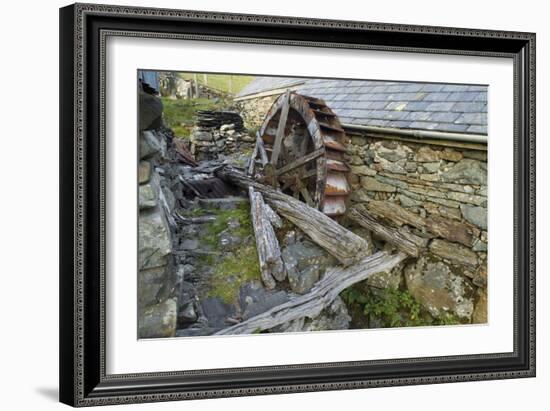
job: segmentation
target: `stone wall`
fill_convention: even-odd
[[[258,130],[263,121],[267,112],[279,95],[272,95],[258,98],[239,101],[236,105],[243,119],[245,127],[250,130]]]
[[[459,318],[461,322],[483,323],[487,322],[487,147],[460,148],[448,140],[445,145],[432,142],[420,143],[400,139],[398,135],[379,137],[348,131],[347,161],[351,168],[349,179],[353,192],[350,200],[351,206],[363,204],[372,211],[376,206],[383,209],[386,201],[397,207],[391,208],[400,215],[386,221],[389,225],[413,232],[425,240],[426,252],[417,259],[410,259],[398,270],[371,278],[370,285],[385,284],[389,287],[405,287],[436,319],[451,315]],[[266,114],[278,95],[274,95],[237,102],[246,127],[253,130],[259,128]],[[375,238],[379,248],[391,247]]]
[[[486,301],[487,297],[487,151],[443,146],[435,144],[422,144],[400,140],[398,136],[383,138],[359,134],[348,134],[347,161],[352,170],[349,179],[352,188],[351,205],[364,204],[371,213],[386,219],[386,223],[402,230],[406,230],[424,239],[427,250],[417,259],[410,260],[398,274],[411,294],[437,319],[450,314],[465,322],[483,323],[487,321]],[[386,243],[379,247],[389,247]],[[400,284],[399,279],[392,284]]]
[[[193,129],[190,137],[191,147],[191,151],[196,161],[211,160],[215,160],[221,157],[238,154],[245,154],[250,155],[255,144],[255,137],[250,136],[247,131],[243,126],[243,120],[238,112],[228,111],[198,111],[196,126]]]
[[[176,327],[177,301],[173,294],[174,279],[172,265],[172,242],[166,207],[167,203],[166,196],[161,184],[162,177],[159,173],[159,165],[166,150],[165,140],[156,131],[143,131],[140,136],[140,160],[138,172],[139,186],[139,197],[138,270],[138,320],[139,338],[154,338],[175,336]]]

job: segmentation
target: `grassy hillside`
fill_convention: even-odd
[[[254,79],[254,76],[238,75],[212,74],[207,74],[197,73],[197,79],[200,83],[217,90],[232,94],[236,94],[244,87]],[[184,72],[179,75],[186,80],[190,80],[194,78],[194,73]]]
[[[177,137],[184,138],[188,138],[195,121],[194,117],[197,111],[202,110],[215,110],[222,109],[228,105],[222,100],[217,99],[199,98],[174,100],[162,97],[163,107],[164,122],[172,129]]]

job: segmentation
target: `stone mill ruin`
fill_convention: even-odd
[[[487,318],[487,89],[483,86],[381,81],[256,77],[236,93],[226,94],[199,82],[171,76],[172,99],[192,99],[202,95],[219,102],[217,107],[194,110],[190,135],[183,138],[165,123],[161,95],[165,98],[163,73],[143,71],[139,77],[139,208],[138,337],[146,338],[294,332],[423,325],[486,324]]]

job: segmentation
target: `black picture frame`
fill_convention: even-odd
[[[531,33],[281,17],[84,4],[75,4],[60,9],[60,346],[60,401],[75,406],[82,406],[313,391],[527,377],[535,377],[535,34]],[[193,37],[197,39],[322,47],[357,48],[376,50],[511,58],[514,67],[514,352],[461,356],[349,362],[197,371],[180,371],[123,375],[106,375],[105,368],[104,236],[106,227],[104,200],[105,173],[103,124],[105,117],[103,95],[105,38],[110,35],[174,38]]]

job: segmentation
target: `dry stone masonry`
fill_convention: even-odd
[[[407,288],[414,297],[419,302],[436,318],[451,314],[466,322],[486,323],[487,274],[487,152],[482,149],[450,147],[427,142],[423,144],[401,140],[396,135],[394,139],[382,138],[358,133],[349,135],[347,150],[347,160],[351,168],[349,179],[353,190],[351,200],[354,208],[367,210],[368,214],[380,218],[389,229],[394,228],[395,233],[374,233],[376,239],[386,241],[389,235],[405,231],[407,239],[418,239],[419,257],[404,266],[402,274]]]
[[[191,137],[191,151],[194,155],[197,161],[217,159],[220,154],[225,155],[241,152],[249,152],[252,148],[256,139],[248,135],[243,125],[243,120],[237,112],[227,111],[210,111],[204,110],[197,113],[197,121]]]
[[[487,299],[487,146],[483,144],[461,144],[448,139],[422,141],[391,134],[391,129],[422,129],[456,133],[486,134],[487,104],[484,86],[349,80],[274,78],[265,77],[256,80],[239,94],[239,108],[247,128],[258,128],[267,112],[284,88],[290,87],[303,94],[322,98],[340,118],[348,135],[346,160],[351,169],[349,180],[352,190],[351,207],[347,217],[353,231],[364,230],[363,235],[373,237],[378,249],[398,248],[410,256],[400,268],[368,280],[374,288],[406,288],[436,319],[451,315],[463,322],[483,323],[487,321],[486,303]],[[354,125],[385,127],[384,134],[357,130]],[[359,217],[364,225],[358,226],[352,217]]]
[[[142,131],[140,137],[140,160],[138,172],[139,186],[139,199],[138,284],[139,334],[140,338],[175,336],[177,302],[171,291],[173,286],[172,243],[169,224],[169,212],[165,193],[161,186],[160,164],[166,152],[166,147],[164,138],[154,131]]]

